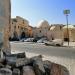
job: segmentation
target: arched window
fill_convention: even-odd
[[[19,29],[19,26],[18,27]]]
[[[24,21],[23,19],[23,23],[24,25]]]

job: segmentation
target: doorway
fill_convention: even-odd
[[[64,38],[64,41],[69,41],[69,38]]]
[[[21,35],[21,39],[25,38],[25,32],[22,32]]]

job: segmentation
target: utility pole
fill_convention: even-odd
[[[68,15],[70,14],[70,10],[64,10],[64,13],[66,16],[67,27],[67,31],[68,41],[68,47],[69,45],[69,34],[68,23]]]

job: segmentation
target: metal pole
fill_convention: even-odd
[[[68,42],[68,47],[69,45],[69,34],[68,23],[68,13],[66,16],[67,26],[67,30]]]

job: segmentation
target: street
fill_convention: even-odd
[[[12,53],[21,52],[26,52],[26,54],[28,57],[33,56],[39,54],[43,55],[44,56],[44,60],[49,60],[56,63],[63,65],[66,67],[67,67],[68,71],[69,69],[70,75],[74,75],[75,73],[75,48],[64,47],[60,47],[46,46],[44,44],[32,43],[27,42],[29,43],[25,42],[11,42],[11,47]]]
[[[43,55],[56,56],[64,57],[68,58],[75,59],[75,48],[61,47],[60,47],[46,46],[42,44],[38,43],[39,44],[35,43],[31,43],[21,42],[17,43],[16,41],[16,43],[12,42],[11,45],[12,43],[11,49],[12,47],[12,51],[18,51],[16,50],[21,51],[25,52],[23,51],[34,53],[42,54]]]

